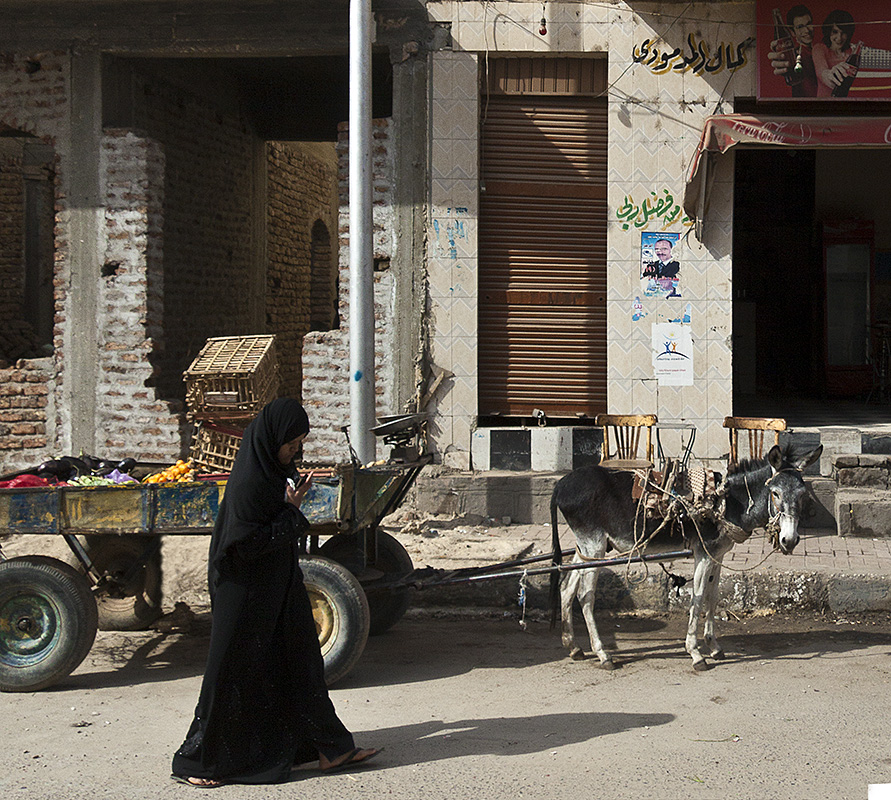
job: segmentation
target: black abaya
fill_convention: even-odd
[[[284,501],[287,472],[276,460],[279,447],[309,430],[304,411],[295,400],[280,399],[265,408],[247,430],[227,486],[211,543],[209,573],[213,620],[209,656],[196,711],[186,739],[173,758],[174,775],[244,783],[271,783],[285,780],[294,764],[317,759],[320,752],[330,761],[354,748],[353,739],[334,711],[324,680],[323,663],[311,609],[298,563],[298,538],[308,523],[298,510]]]

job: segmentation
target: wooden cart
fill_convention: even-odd
[[[62,535],[72,552],[71,563],[41,555],[5,559],[0,548],[0,691],[33,691],[53,685],[73,671],[89,653],[99,627],[131,630],[147,627],[160,613],[160,548],[162,536],[211,533],[227,481],[223,477],[193,483],[78,487],[74,486],[0,489],[0,534]],[[400,505],[428,457],[411,462],[368,467],[340,466],[315,479],[301,507],[311,524],[301,564],[319,633],[329,685],[345,676],[357,663],[369,635],[387,630],[404,614],[409,602],[409,592],[373,587],[412,570],[411,558],[397,540],[379,529],[380,521]]]

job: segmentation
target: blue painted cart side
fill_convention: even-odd
[[[134,484],[130,485],[77,487],[73,486],[0,489],[0,532],[24,534],[196,534],[211,532],[225,491],[226,480],[180,484]],[[312,525],[335,525],[340,517],[342,482],[338,479],[322,479],[312,485],[301,507]]]

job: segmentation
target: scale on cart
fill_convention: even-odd
[[[379,425],[370,429],[377,436],[383,438],[383,443],[392,447],[390,461],[396,463],[410,463],[418,460],[422,451],[420,440],[428,416],[426,412],[408,415],[399,415],[379,417]]]

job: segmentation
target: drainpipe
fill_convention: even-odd
[[[375,461],[375,437],[371,430],[375,423],[374,317],[372,189],[371,86],[371,0],[350,0],[350,100],[349,123],[349,200],[350,334],[350,438],[360,463]]]

